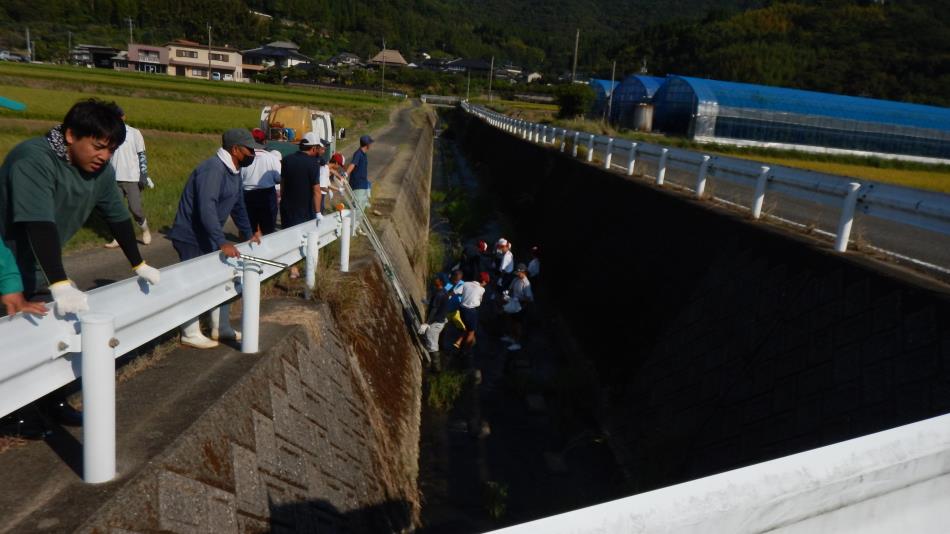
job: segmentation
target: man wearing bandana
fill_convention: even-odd
[[[237,258],[240,254],[234,244],[227,241],[223,227],[229,215],[233,220],[242,237],[260,244],[261,230],[251,228],[245,204],[240,169],[252,165],[255,155],[255,149],[263,148],[247,129],[235,128],[225,132],[222,137],[222,146],[215,155],[201,163],[191,174],[182,192],[175,220],[168,236],[182,261],[219,251],[228,257]],[[199,318],[194,318],[182,326],[181,344],[199,348],[211,348],[218,345],[217,339],[241,340],[241,333],[233,329],[228,320],[230,304],[225,304],[212,311],[211,340],[200,332]]]

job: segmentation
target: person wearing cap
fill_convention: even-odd
[[[150,245],[152,238],[142,206],[141,196],[145,188],[153,188],[154,184],[149,175],[144,140],[141,131],[125,123],[126,135],[125,140],[115,152],[110,162],[115,171],[117,185],[127,201],[129,210],[142,231],[142,244]],[[119,248],[118,242],[114,239],[110,243],[106,243],[105,248]],[[120,108],[118,109],[124,123],[127,118],[125,112]]]
[[[481,305],[485,290],[490,281],[490,275],[486,272],[480,272],[476,280],[463,282],[461,292],[460,315],[465,327],[465,331],[460,336],[453,345],[456,349],[469,348],[473,347],[475,343],[476,331],[478,327],[479,318],[478,309]]]
[[[448,320],[449,292],[445,289],[446,279],[441,276],[436,276],[433,281],[432,293],[428,303],[428,309],[424,331],[424,336],[427,350],[436,358],[440,349],[439,338]]]
[[[252,136],[256,142],[260,144],[262,148],[255,148],[255,157],[253,162],[250,166],[241,168],[241,175],[244,199],[251,227],[260,229],[263,235],[275,232],[278,209],[277,188],[281,181],[281,156],[279,151],[268,151],[263,145],[265,138],[265,132],[259,128],[255,128],[252,132]]]
[[[520,262],[515,269],[515,276],[506,292],[506,303],[503,309],[508,318],[508,322],[510,335],[502,337],[502,341],[512,343],[506,348],[510,351],[521,350],[525,310],[534,300],[533,294],[527,272],[527,266]]]
[[[509,286],[513,278],[514,258],[511,249],[511,243],[503,237],[498,239],[495,249],[496,259],[496,277],[497,281],[496,292],[500,292]]]
[[[367,154],[374,141],[369,135],[364,135],[359,138],[360,146],[354,153],[349,164],[346,169],[346,174],[349,178],[349,184],[353,192],[355,205],[358,207],[360,212],[365,213],[369,206],[369,202],[371,195],[371,183],[368,176],[368,158]],[[359,233],[364,233],[357,223],[356,228]]]
[[[109,162],[117,148],[125,142],[126,130],[119,107],[113,102],[90,99],[76,102],[66,114],[61,124],[55,126],[44,135],[26,140],[13,147],[0,166],[0,239],[12,254],[21,283],[4,289],[15,295],[22,288],[23,300],[32,299],[48,292],[54,302],[55,315],[64,316],[89,310],[88,297],[69,279],[63,264],[62,249],[95,210],[102,217],[139,278],[153,285],[160,282],[160,271],[144,263],[139,251],[131,218],[116,184],[115,171]],[[82,424],[82,415],[65,401],[58,391],[39,402],[60,423],[74,425]],[[26,305],[18,296],[4,298],[4,302],[15,300],[18,307]],[[7,266],[4,278],[11,276]]]
[[[318,159],[324,152],[325,148],[318,137],[312,132],[307,132],[300,141],[298,151],[284,159],[281,174],[282,186],[280,208],[282,228],[288,228],[314,219],[316,211],[320,206],[322,195],[320,187],[320,164],[322,160]]]
[[[344,199],[344,192],[345,188],[344,183],[347,177],[343,167],[344,163],[344,159],[342,153],[336,152],[331,157],[327,164],[331,178],[328,194],[328,198],[332,199],[334,195],[338,195]]]
[[[243,238],[260,244],[261,231],[252,229],[245,205],[240,169],[249,167],[256,158],[256,149],[263,148],[246,129],[236,128],[225,131],[222,137],[222,145],[213,156],[200,163],[190,175],[183,189],[174,222],[168,235],[182,262],[218,251],[231,258],[239,257],[240,253],[233,243],[227,240],[224,231],[225,222],[231,217]],[[227,339],[239,341],[242,334],[230,326],[229,317],[230,304],[225,304],[212,311],[212,327],[210,339],[202,334],[198,317],[189,320],[181,327],[181,344],[197,348],[211,348],[218,345],[217,341]]]

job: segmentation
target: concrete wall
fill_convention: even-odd
[[[833,254],[827,245],[747,221],[739,216],[580,163],[565,155],[527,143],[459,114],[453,127],[490,187],[500,196],[516,227],[515,243],[539,242],[544,250],[542,283],[586,348],[604,386],[603,413],[616,452],[636,489],[654,488],[777,457],[949,412],[950,406],[950,305],[947,288],[860,256]]]

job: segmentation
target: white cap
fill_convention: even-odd
[[[497,240],[496,244],[496,248],[499,247],[506,246],[509,244],[507,240],[506,239],[502,237]]]
[[[300,145],[305,146],[311,147],[316,146],[323,146],[320,141],[320,140],[314,132],[308,132],[303,135],[299,143]]]

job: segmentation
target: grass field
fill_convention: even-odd
[[[93,69],[0,63],[0,95],[25,103],[28,107],[24,113],[0,109],[0,162],[11,148],[26,138],[42,135],[61,120],[70,107],[78,100],[94,97],[115,101],[125,109],[130,124],[143,130],[151,175],[156,184],[156,188],[143,192],[143,205],[153,231],[169,227],[174,218],[183,185],[196,165],[213,154],[220,144],[220,133],[229,128],[238,127],[252,128],[258,125],[261,105],[277,103],[305,104],[332,112],[336,125],[350,130],[346,141],[339,143],[338,149],[347,150],[359,135],[387,123],[390,112],[401,100],[383,100],[367,95],[327,91],[318,92],[272,86],[184,80],[179,78],[116,72]],[[67,251],[105,243],[106,237],[94,218],[68,242]]]

